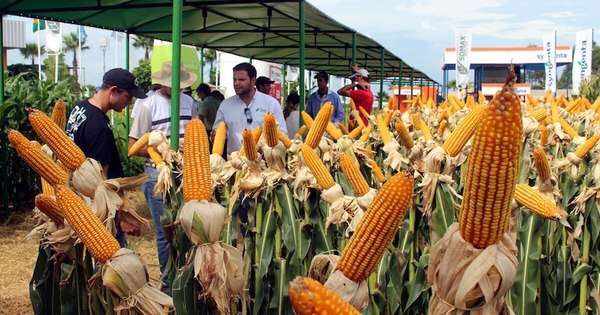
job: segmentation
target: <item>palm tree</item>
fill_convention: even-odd
[[[133,43],[133,47],[138,48],[143,48],[145,51],[144,59],[150,59],[149,56],[149,51],[152,50],[154,41],[152,38],[140,36],[135,36],[134,39]]]
[[[75,89],[77,90],[78,80],[78,67],[77,52],[79,48],[79,40],[78,36],[74,31],[63,37],[64,51],[66,52],[73,51],[73,59],[72,63],[74,78]],[[81,51],[89,49],[89,46],[85,46],[85,40],[86,39],[82,38],[81,45]]]
[[[26,43],[26,45],[24,48],[20,48],[19,50],[21,54],[25,59],[30,58],[31,58],[31,65],[34,66],[35,64],[35,57],[38,56],[38,48],[37,44],[33,43]],[[42,45],[41,50],[45,49]]]
[[[205,49],[203,54],[204,60],[208,65],[209,63],[209,83],[216,83],[216,72],[214,68],[214,63],[216,59],[217,55],[216,54],[216,50],[212,49]]]

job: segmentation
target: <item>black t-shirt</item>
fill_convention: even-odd
[[[67,124],[66,133],[84,153],[88,157],[95,159],[103,165],[108,165],[108,178],[124,177],[123,169],[108,117],[101,109],[91,104],[87,99],[76,105],[71,113]]]

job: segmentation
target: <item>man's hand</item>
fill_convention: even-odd
[[[121,229],[125,234],[136,236],[140,236],[140,230],[141,222],[135,219],[135,217],[128,212],[119,210],[117,211],[117,215]]]
[[[356,72],[360,69],[359,68],[357,64],[353,64],[355,65],[351,65],[350,68],[351,71]]]

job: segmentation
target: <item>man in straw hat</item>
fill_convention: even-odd
[[[172,76],[172,63],[168,61],[163,63],[161,71],[151,74],[152,82],[162,85],[157,91],[143,102],[138,110],[129,135],[129,148],[133,145],[141,136],[153,130],[162,130],[166,136],[170,137],[171,114]],[[164,211],[164,205],[162,196],[154,196],[154,190],[158,175],[157,167],[148,158],[145,167],[145,172],[149,176],[143,187],[143,191],[150,209],[155,229],[160,270],[163,275],[163,290],[167,290],[169,285],[164,273],[170,255],[170,248],[160,219]],[[185,128],[192,118],[197,116],[197,109],[194,109],[192,97],[181,92],[181,90],[192,85],[197,79],[196,74],[187,71],[181,67],[180,72],[180,85],[175,92],[180,93],[180,116],[175,118],[179,121],[179,138],[182,142]],[[149,157],[145,147],[135,154],[140,156]]]

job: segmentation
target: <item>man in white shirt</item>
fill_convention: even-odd
[[[280,104],[275,98],[257,91],[254,86],[256,83],[256,68],[249,63],[240,63],[233,68],[233,75],[235,95],[224,100],[220,105],[213,126],[213,137],[215,129],[219,126],[221,122],[225,122],[227,129],[227,154],[237,151],[241,148],[242,131],[246,128],[252,130],[256,127],[262,126],[264,115],[269,112],[273,114],[278,123],[278,127],[283,133],[287,135],[287,131],[286,124]]]

